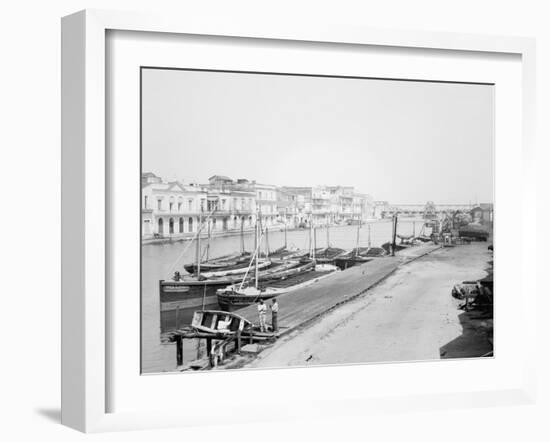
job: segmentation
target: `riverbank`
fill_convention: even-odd
[[[316,365],[424,360],[459,357],[479,357],[491,351],[492,347],[484,330],[484,322],[458,309],[460,302],[451,297],[452,284],[465,280],[481,278],[486,275],[487,262],[491,259],[486,242],[469,245],[438,249],[416,259],[402,262],[395,271],[374,287],[303,326],[283,334],[275,344],[266,347],[257,355],[248,356],[235,361],[226,368],[267,368]]]

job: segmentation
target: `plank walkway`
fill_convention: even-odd
[[[362,265],[338,272],[312,285],[288,294],[278,296],[279,310],[278,320],[279,324],[279,336],[283,335],[305,325],[338,306],[359,296],[385,279],[402,265],[434,251],[440,247],[430,244],[425,244],[403,250],[394,257],[387,257],[375,258]],[[234,312],[257,324],[258,322],[257,305],[252,305]],[[270,314],[268,314],[268,325],[271,321]]]

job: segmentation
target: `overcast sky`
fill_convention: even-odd
[[[150,171],[166,179],[205,183],[212,174],[226,175],[232,178],[246,178],[269,184],[298,186],[325,185],[350,185],[378,200],[388,200],[393,203],[424,203],[429,200],[441,203],[493,202],[493,86],[382,80],[330,78],[145,69],[142,78],[142,150],[143,172]]]

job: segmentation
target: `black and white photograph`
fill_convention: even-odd
[[[276,73],[141,67],[141,197],[140,202],[141,268],[141,373],[300,367],[493,357],[494,84]]]

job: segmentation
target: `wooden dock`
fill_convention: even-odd
[[[308,287],[277,297],[279,305],[278,321],[279,325],[279,336],[286,334],[304,326],[337,307],[361,295],[384,280],[400,267],[399,266],[432,252],[441,246],[431,244],[424,244],[409,248],[400,252],[394,257],[388,256],[374,259],[362,265],[352,267],[344,271],[338,272]],[[254,323],[258,323],[257,305],[252,305],[234,312]],[[268,324],[272,321],[268,313]],[[272,303],[268,301],[268,305]]]

